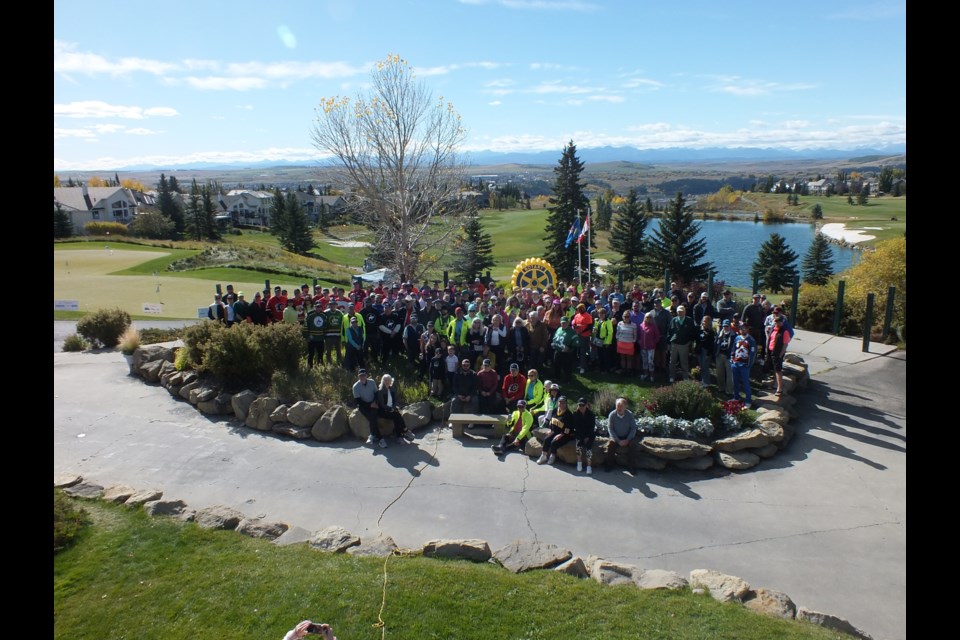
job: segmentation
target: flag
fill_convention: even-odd
[[[578,244],[586,237],[589,231],[590,218],[588,213],[585,218],[584,223],[579,235],[576,240]]]
[[[565,248],[569,248],[569,247],[578,236],[580,232],[580,220],[578,216],[572,224],[565,242]]]

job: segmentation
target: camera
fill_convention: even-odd
[[[319,635],[323,634],[322,624],[311,623],[307,628],[306,631],[309,634],[315,634]]]

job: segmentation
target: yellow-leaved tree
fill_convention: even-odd
[[[845,280],[848,294],[859,300],[866,300],[867,294],[873,292],[875,297],[873,317],[875,326],[882,324],[889,286],[895,287],[893,326],[901,326],[905,324],[906,314],[906,237],[901,237],[878,243],[875,251],[863,254],[860,262],[841,274],[838,278]]]

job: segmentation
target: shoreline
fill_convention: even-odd
[[[865,229],[846,229],[846,223],[827,223],[822,225],[818,224],[817,232],[822,234],[831,240],[836,242],[842,246],[849,246],[852,248],[863,248],[857,247],[857,243],[874,240],[876,236],[864,233]]]

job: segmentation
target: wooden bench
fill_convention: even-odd
[[[498,425],[502,425],[509,416],[505,414],[485,414],[463,413],[451,413],[448,420],[452,428],[452,433],[455,438],[461,438],[464,434],[464,425],[469,424],[479,424],[492,426],[496,429]]]

